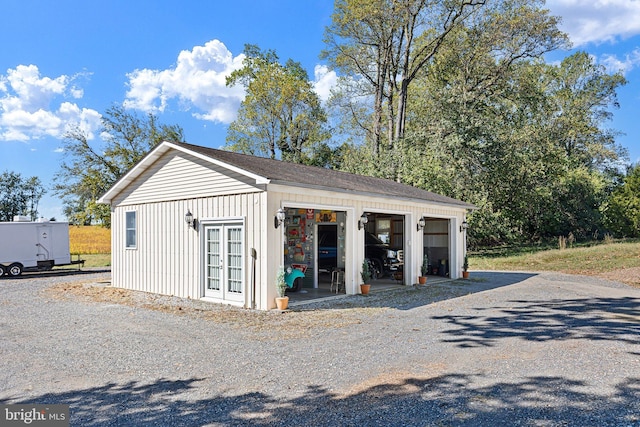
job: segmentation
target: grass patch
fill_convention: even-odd
[[[83,267],[107,267],[111,266],[111,254],[81,254],[79,255],[75,254],[71,256],[71,261],[73,262],[79,259],[85,261]],[[54,267],[55,268],[68,269],[71,267],[67,265],[63,265]],[[70,268],[74,268],[73,266]]]
[[[111,265],[111,254],[107,253],[108,254],[92,254],[80,255],[81,259],[85,260],[84,267],[106,267]],[[75,259],[75,256],[72,258]]]
[[[595,275],[616,270],[640,267],[640,241],[605,243],[588,246],[575,247],[562,250],[556,249],[536,250],[536,248],[523,248],[508,255],[500,256],[491,255],[486,257],[482,252],[469,254],[470,269],[487,270],[552,271],[575,274]]]

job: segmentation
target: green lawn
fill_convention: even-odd
[[[520,248],[504,251],[498,255],[489,252],[469,253],[469,270],[488,270],[554,271],[577,274],[593,275],[628,268],[640,267],[640,241],[628,241],[624,242],[601,243],[590,246],[576,247],[561,250],[557,249]]]
[[[105,267],[111,265],[111,254],[86,254],[84,255],[80,255],[80,259],[85,260],[84,267]],[[72,255],[72,260],[78,259],[76,255]]]

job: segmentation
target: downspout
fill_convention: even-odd
[[[257,253],[255,249],[256,248],[251,248],[252,266],[252,291],[251,304],[251,308],[254,309],[256,308],[255,300],[256,290],[256,265]]]

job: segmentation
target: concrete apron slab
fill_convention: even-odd
[[[325,302],[333,300],[342,300],[349,297],[356,297],[361,294],[349,295],[342,293],[335,293],[324,287],[318,288],[305,288],[298,292],[286,294],[290,297],[289,303],[289,307],[298,307],[314,303],[321,301]],[[405,287],[418,286],[421,285],[405,285],[399,284],[392,279],[385,280],[381,279],[373,283],[370,290],[370,294],[377,294],[377,293]],[[426,286],[437,284],[442,284],[455,281],[447,277],[429,276]]]

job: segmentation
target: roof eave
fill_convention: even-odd
[[[327,187],[318,185],[296,183],[285,181],[275,180],[271,180],[271,184],[318,190],[329,191],[368,197],[379,197],[387,199],[408,201],[422,203],[426,203],[441,206],[452,207],[460,209],[474,210],[478,207],[464,202],[450,203],[406,196],[389,195],[381,193],[370,192],[346,189],[333,187],[329,189]]]
[[[114,198],[145,171],[148,167],[170,150],[173,149],[191,155],[204,161],[230,170],[255,180],[256,185],[268,184],[270,180],[269,178],[250,172],[232,165],[215,159],[211,157],[170,142],[164,141],[157,146],[148,153],[124,175],[114,183],[106,193],[97,200],[98,203],[105,204],[111,204]]]

